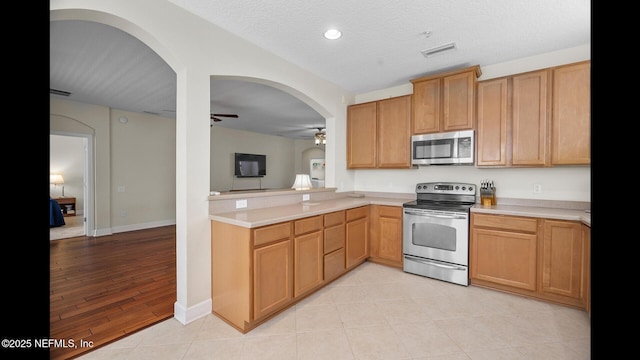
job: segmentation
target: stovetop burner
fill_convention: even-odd
[[[413,201],[404,203],[403,206],[405,208],[428,209],[433,210],[450,211],[463,212],[468,212],[470,208],[474,206],[474,203],[458,203],[446,202],[424,201],[415,200]]]
[[[429,209],[436,210],[451,211],[468,212],[471,207],[475,204],[476,200],[475,196],[476,192],[476,188],[474,184],[446,182],[436,182],[432,183],[420,183],[416,185],[416,189],[417,199],[403,204],[403,207],[408,208]]]

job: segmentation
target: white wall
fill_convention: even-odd
[[[294,140],[278,136],[273,136],[226,128],[214,125],[211,129],[211,173],[210,182],[211,190],[223,192],[224,191],[248,189],[280,189],[290,187],[295,177],[294,155],[295,147]],[[266,155],[267,175],[261,178],[238,178],[234,176],[234,152]]]
[[[175,120],[143,113],[135,113],[112,109],[110,119],[111,129],[110,133],[111,153],[111,226],[113,233],[157,226],[175,224],[176,214],[175,181],[176,155]],[[119,120],[120,116],[126,118],[127,122],[122,124]]]

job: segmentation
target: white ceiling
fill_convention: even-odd
[[[489,65],[591,43],[591,2],[587,0],[369,0],[365,1],[331,0],[318,1],[274,0],[259,2],[252,0],[168,0],[173,3],[356,94],[364,93],[409,83],[410,79],[459,67],[474,65]],[[55,21],[50,24],[50,88],[72,92],[68,99],[136,112],[148,112],[175,119],[176,74],[150,49],[132,36],[106,25],[82,21]],[[277,89],[259,84],[213,79],[211,83],[212,113],[238,113],[239,119],[224,119],[215,125],[296,138],[310,138],[315,128],[324,126],[324,119],[316,112],[295,98]],[[452,42],[457,43],[454,50],[425,58],[420,51]],[[321,34],[332,25],[343,31],[343,37],[334,41],[325,40]]]

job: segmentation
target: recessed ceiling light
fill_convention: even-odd
[[[335,29],[328,29],[324,34],[325,39],[334,40],[339,38],[343,35],[342,34],[339,30]]]

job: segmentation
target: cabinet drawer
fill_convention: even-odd
[[[537,219],[511,216],[495,215],[473,214],[472,219],[472,226],[477,227],[487,227],[499,229],[517,231],[521,232],[536,233],[537,229]]]
[[[341,223],[341,225],[325,228],[324,233],[324,253],[327,254],[333,251],[344,247],[345,243],[345,225]]]
[[[278,240],[289,238],[291,234],[291,226],[289,222],[271,225],[255,229],[254,232],[254,246],[257,246],[268,243]]]
[[[343,248],[333,252],[324,256],[324,281],[330,280],[341,274],[345,271],[345,249]]]
[[[346,221],[350,221],[362,218],[367,216],[368,214],[368,206],[364,206],[360,207],[346,210]]]
[[[321,230],[323,225],[323,220],[322,215],[318,215],[320,216],[316,216],[294,221],[294,235],[298,235],[310,232]]]
[[[344,223],[345,219],[345,211],[339,211],[337,212],[330,213],[324,215],[324,226],[326,227],[330,227],[336,225],[338,225]]]
[[[402,216],[403,208],[398,206],[378,206],[378,212],[379,216],[384,217],[398,218],[402,218]]]

